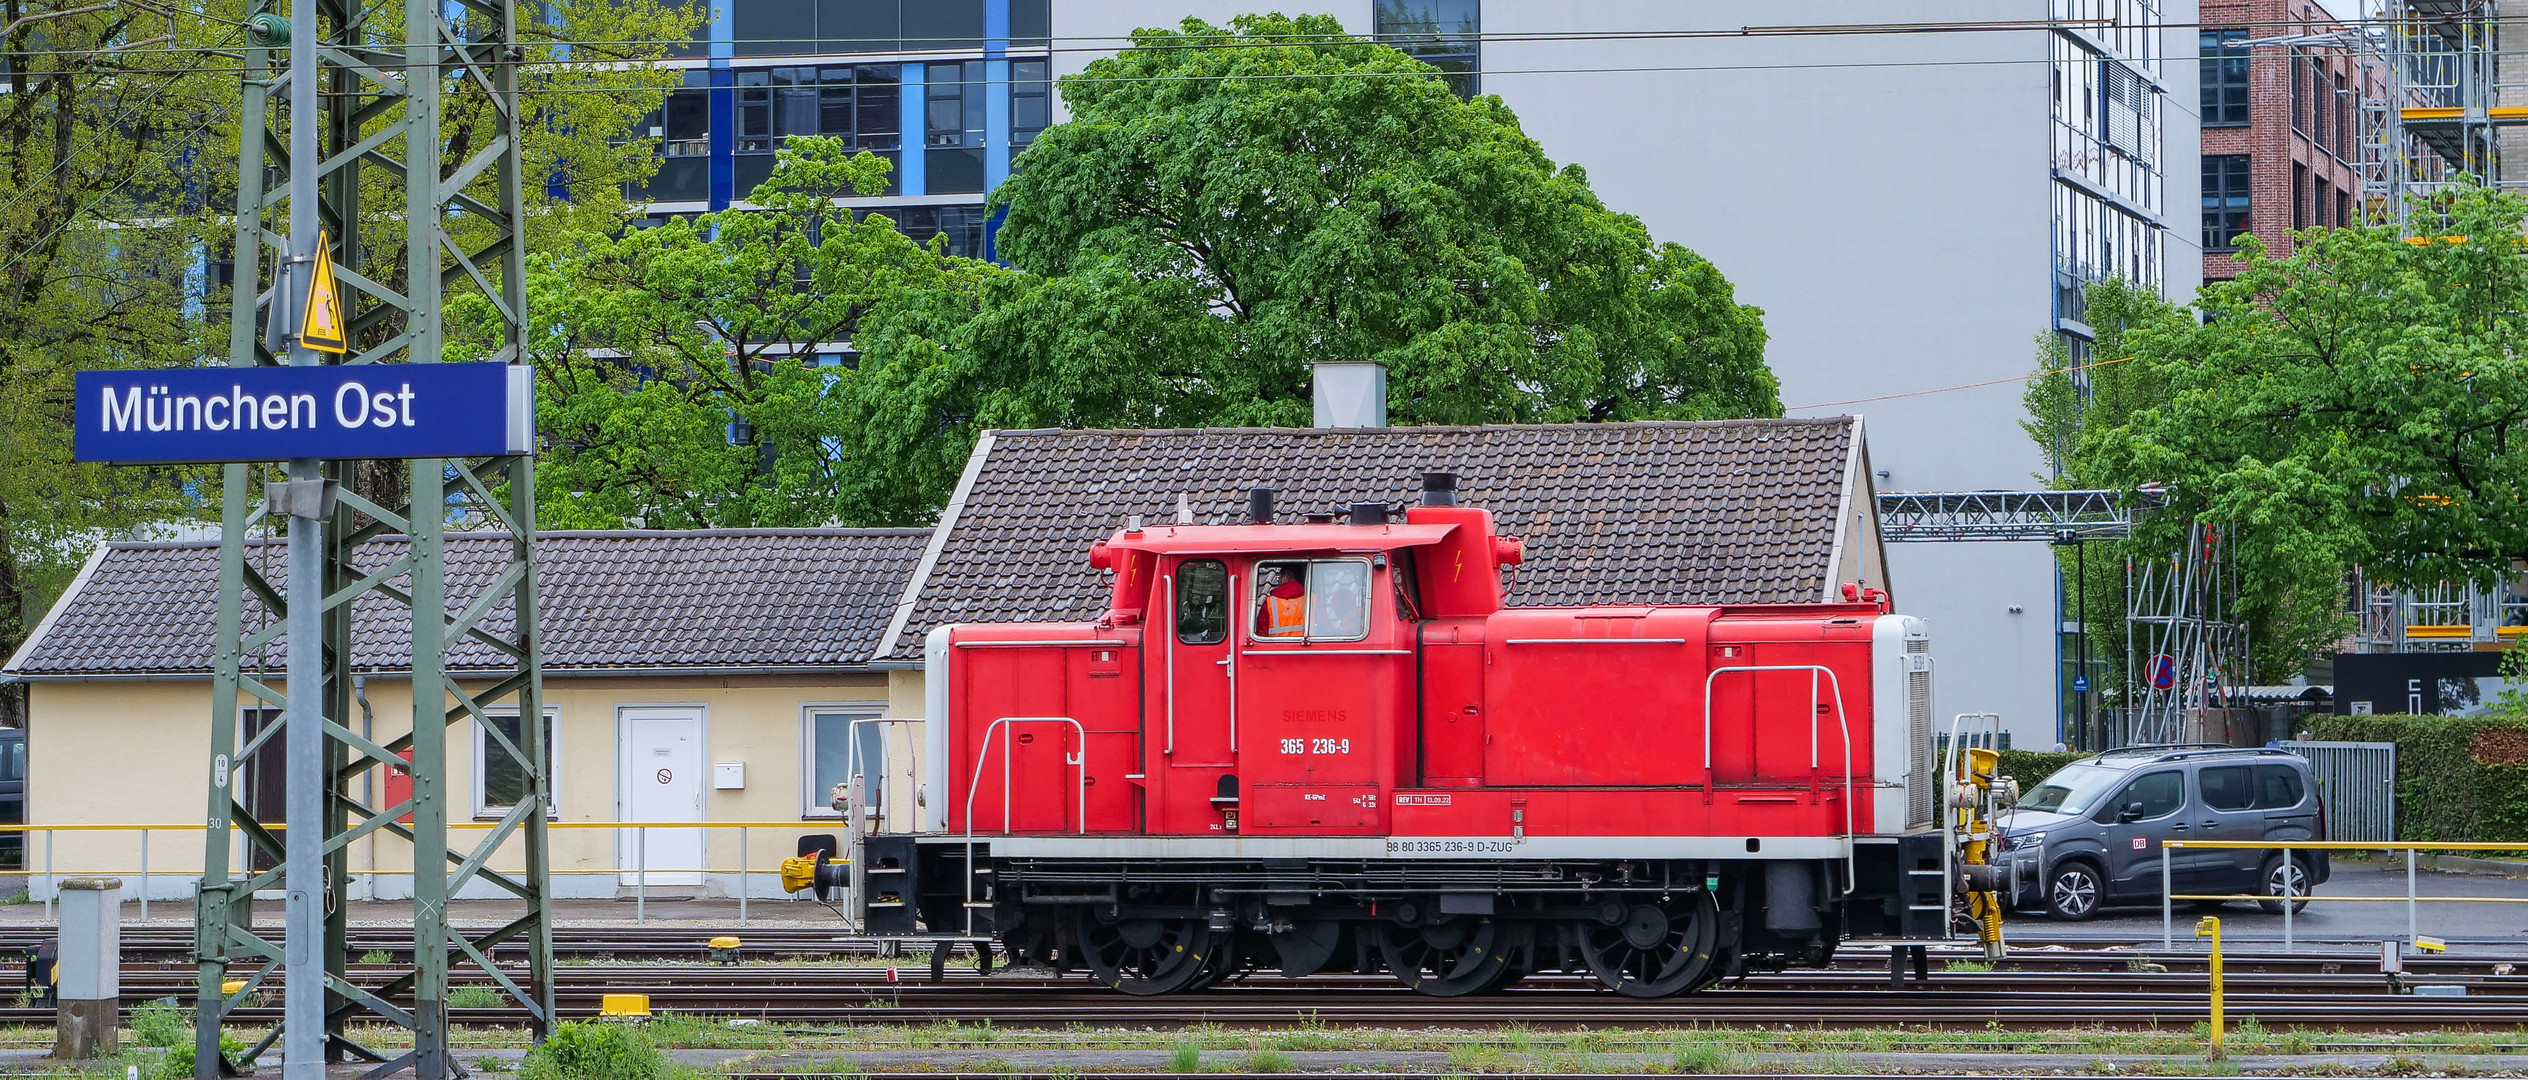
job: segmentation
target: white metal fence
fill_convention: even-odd
[[[2396,744],[2389,743],[2318,742],[2283,741],[2276,744],[2310,760],[2314,778],[2328,811],[2328,840],[2385,842],[2396,840]]]

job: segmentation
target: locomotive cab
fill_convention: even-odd
[[[993,936],[1012,954],[1137,994],[1194,989],[1243,967],[1388,972],[1427,994],[1477,993],[1536,970],[1575,970],[1634,997],[1686,992],[1747,968],[1824,961],[1841,939],[1945,937],[1951,903],[1933,805],[1928,640],[1921,624],[1854,586],[1836,603],[1506,607],[1508,574],[1527,554],[1482,508],[1457,506],[1443,483],[1402,515],[1376,504],[1299,524],[1278,524],[1263,492],[1243,525],[1126,525],[1087,553],[1107,578],[1107,608],[1092,622],[949,625],[928,638],[925,799],[918,833],[869,838],[861,859],[894,885],[860,890],[871,931]]]

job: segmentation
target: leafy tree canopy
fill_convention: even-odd
[[[738,208],[622,233],[577,232],[530,266],[531,339],[538,376],[538,429],[546,444],[538,469],[540,521],[552,528],[816,525],[887,517],[869,506],[840,438],[847,422],[833,386],[850,372],[813,366],[816,353],[853,339],[874,308],[911,297],[936,305],[1006,271],[913,242],[880,213],[856,218],[836,198],[882,191],[889,163],[833,138],[789,138],[769,179]],[[460,347],[478,352],[488,346],[489,308],[476,296],[450,303],[476,330]]]
[[[979,291],[881,311],[860,340],[867,361],[840,390],[851,422],[845,437],[876,484],[902,498],[886,520],[916,520],[943,499],[976,432],[988,427],[1308,424],[1313,361],[1379,360],[1389,367],[1389,416],[1398,423],[1546,422],[1779,415],[1776,381],[1764,364],[1760,311],[1738,304],[1720,272],[1684,247],[1653,242],[1638,219],[1603,207],[1577,167],[1555,167],[1496,97],[1460,102],[1431,68],[1391,48],[1349,37],[1332,17],[1241,16],[1222,28],[1189,18],[1176,30],[1141,30],[1129,49],[1061,82],[1071,119],[1037,136],[991,202],[1007,212],[998,252],[1024,274],[994,279]]]
[[[2304,656],[2342,632],[2342,581],[2350,568],[2409,585],[2463,581],[2489,585],[2528,553],[2528,361],[2528,249],[2520,230],[2528,199],[2472,188],[2416,209],[2420,218],[2437,222],[2409,241],[2391,226],[2300,233],[2294,253],[2278,260],[2244,237],[2239,277],[2205,287],[2196,305],[2202,321],[2156,310],[2123,329],[2124,382],[2135,394],[2083,426],[2069,445],[2065,474],[2107,487],[2167,484],[2170,512],[2150,515],[2135,542],[2172,551],[2189,517],[2227,527],[2241,576],[2241,600],[2268,639],[2258,656],[2277,660],[2276,648]]]
[[[210,0],[197,4],[80,3],[10,4],[0,18],[0,261],[0,656],[12,652],[99,541],[215,512],[216,474],[202,469],[106,467],[71,462],[72,373],[82,369],[185,366],[226,360],[229,289],[209,276],[231,244],[242,90],[236,59],[248,6],[241,0]],[[532,246],[575,230],[619,228],[625,207],[621,184],[642,180],[656,167],[655,140],[619,139],[679,75],[649,62],[702,18],[699,9],[651,0],[551,0],[522,26],[521,89]],[[493,136],[494,114],[479,79],[449,68],[443,88],[441,130],[449,141],[442,174],[452,174]],[[403,243],[402,181],[383,168],[366,171],[359,237],[371,252],[393,252]],[[375,44],[400,41],[403,5],[363,8],[362,31]],[[24,708],[22,687],[0,687],[0,720]],[[376,135],[394,116],[365,117],[351,137]],[[249,296],[269,283],[248,278],[235,284]],[[498,170],[487,170],[476,191],[498,182]],[[463,217],[458,231],[479,228],[479,219]],[[402,329],[384,325],[368,344]]]

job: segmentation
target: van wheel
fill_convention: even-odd
[[[2276,898],[2259,900],[2259,907],[2267,914],[2283,914],[2284,902],[2281,897],[2287,894],[2297,897],[2292,903],[2291,912],[2296,915],[2307,908],[2312,884],[2305,864],[2301,859],[2275,855],[2265,861],[2260,876],[2262,895]]]
[[[2092,917],[2097,911],[2103,898],[2103,883],[2099,874],[2085,862],[2065,862],[2057,866],[2048,877],[2045,894],[2047,912],[2054,918],[2066,921],[2081,921]]]

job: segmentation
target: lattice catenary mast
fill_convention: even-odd
[[[377,1076],[408,1068],[432,1080],[462,1071],[448,1056],[446,990],[450,965],[472,962],[525,1006],[539,1035],[553,1020],[545,814],[551,779],[540,717],[542,688],[532,544],[535,514],[532,457],[412,460],[401,482],[372,484],[374,500],[352,490],[358,462],[293,460],[286,482],[265,486],[267,466],[225,465],[208,826],[198,912],[199,1006],[195,1076],[221,1075],[220,1035],[228,1012],[283,971],[287,1020],[264,1043],[282,1040],[290,1080],[322,1077],[328,1060],[368,1060]],[[539,8],[512,0],[298,0],[284,19],[269,0],[254,0],[248,8],[230,353],[232,367],[326,362],[297,332],[322,231],[342,290],[347,364],[432,363],[441,359],[443,290],[470,285],[492,301],[501,345],[488,359],[521,364],[525,314],[517,20]],[[356,986],[346,977],[348,858],[354,841],[386,835],[410,842],[414,966],[383,985]],[[447,727],[466,716],[485,724],[489,752],[512,757],[526,793],[480,841],[461,851],[448,844]],[[413,708],[410,734],[377,739],[352,729],[355,603],[369,626],[409,622]],[[450,596],[444,535],[452,494],[507,530],[506,554],[468,596]],[[286,747],[286,836],[259,822],[238,783],[245,764],[271,739]],[[476,935],[450,925],[446,899],[480,881],[525,901],[523,917]],[[456,160],[441,132],[442,100],[460,94],[488,107],[489,125]],[[344,1022],[363,1014],[412,1030],[413,1049],[390,1057],[344,1039]],[[286,520],[290,566],[286,587],[260,573],[250,532]],[[358,794],[364,773],[407,767],[412,794],[391,807]],[[286,896],[285,934],[254,924],[251,897],[278,886]],[[286,639],[289,681],[279,688],[243,661]],[[492,853],[512,840],[524,847],[522,873],[489,870]],[[399,532],[409,540],[392,559],[361,555],[364,541]],[[240,744],[241,704],[282,714]],[[516,939],[526,945],[522,970],[495,966],[493,946]],[[488,708],[524,716],[514,743],[485,719]],[[463,685],[450,667],[456,645],[469,648]],[[401,187],[386,207],[361,201]]]

